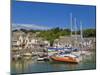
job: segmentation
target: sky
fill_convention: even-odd
[[[11,8],[12,8],[11,12],[11,16],[12,24],[13,26],[17,26],[17,28],[19,24],[22,25],[31,27],[39,29],[43,28],[46,29],[58,27],[61,28],[70,28],[70,13],[72,13],[73,21],[73,29],[74,27],[74,18],[76,18],[77,29],[78,28],[80,27],[80,20],[82,23],[82,25],[84,29],[91,28],[95,28],[96,24],[96,7],[94,6],[90,6],[78,5],[66,4],[50,3],[35,2],[31,2],[15,1],[16,0],[12,1]]]

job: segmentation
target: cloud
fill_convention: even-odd
[[[50,27],[49,27],[41,25],[29,24],[12,24],[12,29],[25,29],[30,30],[28,29],[39,30],[47,30],[52,28]]]

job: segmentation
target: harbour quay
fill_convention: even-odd
[[[12,61],[13,59],[16,60],[25,58],[26,59],[34,59],[34,60],[39,58],[41,59],[43,57],[48,57],[48,54],[51,54],[52,55],[57,53],[61,50],[56,51],[58,50],[54,51],[53,49],[51,52],[48,52],[48,48],[52,47],[55,48],[69,48],[73,47],[74,48],[79,49],[79,51],[75,52],[72,53],[78,54],[81,53],[81,50],[84,54],[85,52],[89,53],[89,50],[91,53],[91,50],[95,50],[96,42],[95,38],[94,37],[84,38],[84,40],[82,40],[80,35],[63,36],[61,36],[57,39],[55,39],[52,46],[50,46],[50,42],[41,37],[37,37],[37,34],[39,34],[39,32],[37,33],[26,33],[22,31],[18,30],[20,31],[12,32],[12,41],[11,56]]]

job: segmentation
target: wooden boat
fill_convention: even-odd
[[[74,55],[70,54],[65,54],[67,55],[57,55],[51,56],[51,60],[52,59],[56,61],[64,62],[71,63],[78,63],[79,61],[78,57]]]

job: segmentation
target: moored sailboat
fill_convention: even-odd
[[[70,54],[64,54],[62,55],[57,55],[51,56],[51,60],[52,59],[56,61],[64,62],[71,63],[79,63],[79,59],[78,56],[77,56]]]
[[[73,54],[71,53],[73,52],[66,54],[67,53],[63,53],[61,54],[62,53],[52,55],[51,58],[52,59],[56,61],[64,62],[71,63],[79,63],[80,59],[79,61],[79,57]],[[72,14],[70,14],[70,18],[71,30],[71,38],[72,36]],[[76,17],[75,20],[75,36],[76,34],[76,29],[77,31],[76,26]],[[69,51],[74,51],[72,49],[73,49],[72,47],[71,50]],[[77,37],[76,35],[76,40],[74,41],[77,41]],[[68,50],[69,50],[69,49],[68,48]]]

